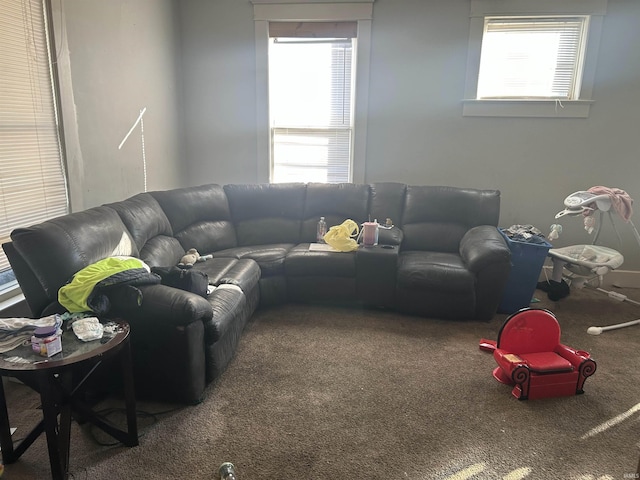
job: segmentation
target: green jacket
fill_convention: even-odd
[[[107,295],[117,287],[127,285],[136,285],[160,282],[160,277],[150,272],[148,267],[142,260],[132,257],[108,257],[84,268],[75,274],[70,282],[59,289],[58,296],[59,303],[71,313],[92,311],[103,315],[110,306]]]

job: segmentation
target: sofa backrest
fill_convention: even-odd
[[[401,227],[404,233],[403,250],[425,250],[445,252],[458,252],[460,241],[464,235],[470,228],[480,225],[488,225],[497,226],[499,220],[500,206],[500,192],[496,190],[483,190],[441,186],[407,186],[406,198]]]
[[[406,184],[389,182],[371,183],[371,193],[369,209],[369,215],[372,221],[377,219],[380,224],[384,224],[389,217],[394,225],[399,226],[402,219],[405,204],[407,187]]]
[[[138,249],[140,258],[150,266],[166,266],[175,265],[184,254],[185,249],[173,235],[173,231],[170,222],[156,199],[150,193],[141,193],[123,201],[106,205],[116,211],[131,234]]]
[[[285,184],[247,184],[239,185],[229,184],[224,187],[229,203],[232,218],[235,226],[239,246],[287,243],[298,243],[300,238],[301,224],[306,195],[306,186],[302,183],[287,183]]]
[[[370,186],[366,184],[352,184],[348,183],[334,184],[308,183],[306,199],[304,209],[300,242],[316,242],[317,224],[320,217],[324,216],[328,227],[339,225],[347,219],[353,220],[360,225],[368,219],[368,213],[370,193]]]
[[[45,298],[50,302],[56,302],[59,288],[68,282],[76,272],[101,259],[116,255],[138,256],[138,249],[132,236],[114,209],[102,206],[63,216],[26,228],[15,229],[10,235],[14,249],[22,258],[31,271],[31,280],[35,279],[38,283],[24,282],[40,290],[35,296],[40,299]],[[12,262],[17,278],[21,285],[19,267],[16,269]],[[38,315],[41,311],[33,311],[33,315]],[[25,296],[29,297],[29,292],[25,292]]]
[[[237,246],[235,230],[231,220],[229,205],[223,187],[215,184],[194,187],[151,192],[152,196],[157,200],[169,221],[174,236],[180,243],[184,251],[195,247],[201,255],[216,251]]]

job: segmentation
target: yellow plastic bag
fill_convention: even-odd
[[[358,248],[358,244],[354,237],[357,237],[359,233],[359,227],[357,223],[350,219],[346,219],[341,225],[332,226],[323,238],[328,245],[339,251],[344,252],[354,251]]]

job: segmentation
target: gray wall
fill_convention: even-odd
[[[230,183],[252,183],[257,182],[256,85],[254,25],[252,5],[249,0],[178,0],[181,16],[183,78],[185,87],[185,150],[189,164],[189,183],[200,184],[208,181],[221,184]]]
[[[366,173],[366,182],[385,181],[500,189],[503,193],[501,225],[532,224],[547,233],[567,194],[596,185],[619,187],[640,200],[640,48],[640,3],[636,0],[608,0],[594,88],[594,102],[588,119],[508,118],[462,117],[462,108],[469,27],[469,2],[432,0],[375,0],[373,18]],[[77,120],[77,156],[70,159],[72,187],[85,207],[123,198],[142,190],[141,153],[133,135],[122,152],[116,148],[144,105],[149,190],[213,182],[222,184],[257,181],[255,53],[252,4],[247,0],[53,0],[62,4],[70,58],[70,77]],[[601,240],[625,254],[625,269],[640,269],[640,249],[626,224],[615,220],[623,240],[621,247],[609,226]],[[556,246],[592,241],[576,217],[563,220],[565,229]]]
[[[144,107],[148,110],[143,117],[148,190],[162,189],[185,185],[186,171],[182,146],[180,91],[178,74],[179,50],[178,12],[173,0],[53,0],[56,46],[61,65],[60,70],[64,120],[67,140],[68,162],[72,207],[74,211],[126,198],[144,190],[141,128],[137,127],[119,151],[118,147]]]

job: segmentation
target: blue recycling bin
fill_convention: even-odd
[[[498,312],[510,314],[529,306],[533,297],[545,260],[552,245],[543,240],[543,243],[524,242],[511,239],[504,233],[503,229],[499,229],[511,251],[511,271],[498,308]]]

